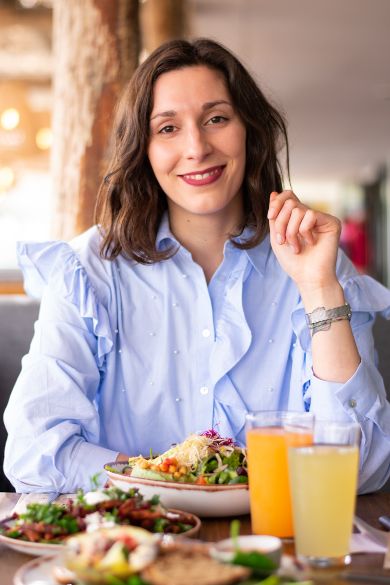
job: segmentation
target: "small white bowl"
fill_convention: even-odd
[[[237,537],[234,541],[231,538],[220,541],[213,547],[211,553],[214,558],[224,562],[229,562],[234,558],[236,546],[241,551],[248,552],[255,551],[262,554],[272,561],[275,570],[280,566],[282,551],[282,541],[277,537],[265,535],[246,535]]]

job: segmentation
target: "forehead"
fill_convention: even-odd
[[[186,67],[161,74],[155,83],[153,91],[153,101],[152,114],[162,109],[164,110],[171,109],[176,111],[208,102],[221,100],[232,101],[223,76],[219,71],[206,66],[201,65]]]

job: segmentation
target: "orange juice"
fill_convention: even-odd
[[[299,429],[292,427],[259,427],[247,429],[247,451],[252,531],[256,534],[266,534],[281,537],[293,537],[291,503],[289,484],[287,451],[289,446],[303,446],[313,444],[313,435],[310,429]]]

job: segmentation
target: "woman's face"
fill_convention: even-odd
[[[246,131],[243,123],[233,108],[233,104],[222,75],[216,71],[205,66],[192,66],[162,74],[155,83],[153,98],[153,107],[150,120],[150,137],[148,149],[148,157],[156,178],[167,197],[170,214],[175,213],[177,217],[187,217],[192,214],[201,215],[209,215],[218,214],[228,220],[241,220],[242,210],[242,186],[245,169],[246,155]]]

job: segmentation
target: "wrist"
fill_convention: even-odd
[[[344,291],[337,279],[333,283],[321,284],[322,285],[313,284],[303,287],[299,287],[299,290],[306,313],[310,313],[316,308],[322,306],[328,309],[343,305],[345,302]]]

